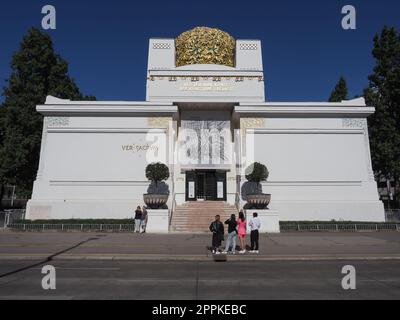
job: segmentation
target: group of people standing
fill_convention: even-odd
[[[228,227],[228,234],[225,248],[222,252],[223,255],[229,253],[236,254],[236,239],[239,238],[240,244],[240,249],[239,253],[242,254],[246,253],[246,245],[247,223],[244,213],[240,210],[238,220],[233,213],[230,218],[224,222]],[[220,246],[224,238],[225,229],[223,224],[220,220],[220,215],[216,215],[214,220],[211,224],[209,228],[212,233],[212,254],[221,254]],[[259,230],[261,227],[261,222],[256,212],[254,212],[252,217],[248,223],[251,231],[250,235],[251,245],[250,253],[259,254]]]
[[[226,220],[223,224],[220,220],[220,215],[216,215],[214,220],[210,225],[209,229],[212,233],[212,253],[215,254],[229,254],[227,253],[236,254],[236,249],[237,237],[238,237],[240,245],[239,253],[242,254],[246,253],[246,246],[247,224],[249,225],[251,231],[250,236],[251,248],[249,252],[257,254],[259,253],[259,231],[261,227],[261,222],[256,212],[254,212],[252,217],[248,223],[242,210],[241,212],[240,210],[238,219],[236,219],[236,215],[232,214],[230,218]],[[147,208],[138,206],[135,212],[135,227],[134,231],[137,233],[145,233],[148,217]],[[228,233],[224,250],[221,252],[221,245],[225,238],[225,230],[224,223],[228,228]]]
[[[138,233],[144,233],[146,232],[146,228],[148,217],[148,215],[147,210],[145,206],[142,207],[142,209],[139,205],[135,211],[135,219],[134,217],[135,223],[135,232]]]

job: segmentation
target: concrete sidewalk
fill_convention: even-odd
[[[207,248],[211,241],[211,236],[206,234],[170,234],[166,235],[122,233],[59,233],[55,232],[41,233],[28,233],[0,232],[0,259],[5,260],[81,260],[85,259],[102,260],[199,261],[212,261],[212,256]],[[300,233],[266,234],[260,235],[260,254],[228,255],[228,261],[271,260],[394,260],[400,260],[400,232],[378,232],[376,233]]]

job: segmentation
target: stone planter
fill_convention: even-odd
[[[153,209],[157,209],[161,208],[165,206],[168,200],[169,196],[168,194],[144,194],[143,197],[145,203],[147,207]]]
[[[168,233],[169,231],[169,224],[170,210],[168,209],[147,209],[148,217],[146,228],[146,233]]]
[[[271,198],[271,194],[248,194],[246,197],[247,202],[250,208],[259,209],[266,209],[268,206],[270,202]]]

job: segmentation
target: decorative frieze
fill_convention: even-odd
[[[156,128],[166,128],[168,129],[172,120],[170,117],[151,117],[149,118],[148,119],[148,123],[149,127]]]
[[[257,50],[258,48],[257,44],[253,43],[241,43],[240,46],[240,50]]]
[[[47,123],[47,127],[65,127],[69,126],[70,122],[70,118],[68,117],[49,117],[47,118],[46,119]]]
[[[367,121],[366,119],[352,118],[345,118],[342,120],[343,126],[343,127],[350,128],[366,128],[367,126]]]
[[[153,49],[163,50],[167,50],[171,49],[171,47],[170,43],[153,43]]]
[[[208,76],[186,75],[150,75],[147,79],[151,81],[160,80],[175,81],[173,82],[180,81],[190,81],[194,82],[202,80],[211,80],[216,82],[225,81],[229,81],[233,80],[237,82],[249,81],[258,80],[259,82],[263,82],[265,77],[261,76]]]
[[[247,129],[264,128],[265,126],[265,119],[263,118],[241,118],[240,121],[240,126],[242,134],[243,135],[245,135]]]

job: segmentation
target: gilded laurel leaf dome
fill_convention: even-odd
[[[176,38],[175,42],[176,50],[176,67],[195,64],[214,64],[234,67],[235,63],[235,50],[236,42],[234,38],[227,33],[216,28],[202,27],[197,27],[188,31],[184,32]]]

